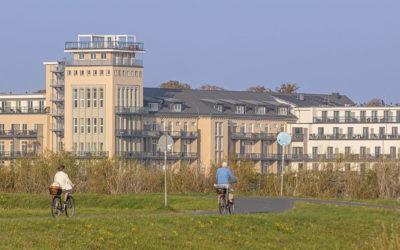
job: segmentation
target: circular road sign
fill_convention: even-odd
[[[165,152],[172,151],[174,141],[173,143],[173,141],[172,137],[168,135],[162,135],[159,140],[158,142],[158,146],[161,152]]]
[[[280,132],[277,137],[277,139],[278,143],[282,146],[287,146],[289,145],[291,141],[291,137],[289,133],[285,132]]]

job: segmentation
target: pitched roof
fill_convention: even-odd
[[[168,106],[165,102],[157,113],[159,114],[178,115],[186,115],[221,116],[230,116],[248,118],[253,117],[257,117],[257,119],[286,119],[293,120],[297,118],[291,114],[286,115],[277,115],[277,107],[287,107],[288,105],[282,103],[278,103],[272,96],[266,93],[261,93],[245,91],[226,91],[220,90],[216,91],[191,89],[184,89],[150,88],[143,88],[145,105],[152,102],[151,100],[173,100],[175,99],[182,103],[182,112],[171,112]],[[242,105],[246,106],[246,110],[245,114],[235,114],[235,105]],[[266,114],[257,114],[255,109],[259,106],[263,106],[266,107]],[[214,107],[217,104],[223,104],[223,111],[221,112]]]
[[[280,100],[293,105],[297,107],[309,107],[332,106],[354,106],[356,105],[351,99],[344,95],[340,95],[339,93],[325,94],[320,94],[298,93],[291,94],[277,93],[272,93],[270,94]]]

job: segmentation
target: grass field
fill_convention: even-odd
[[[298,202],[293,210],[286,213],[222,216],[201,216],[185,215],[169,216],[139,215],[145,213],[168,213],[180,211],[215,209],[215,200],[171,195],[169,200],[171,205],[169,209],[162,209],[162,195],[76,195],[81,215],[93,212],[97,214],[119,214],[120,216],[109,218],[62,218],[57,220],[46,218],[39,219],[9,220],[3,219],[7,213],[13,217],[23,216],[11,210],[22,211],[31,206],[32,215],[48,215],[48,197],[37,195],[38,199],[34,202],[22,195],[6,195],[6,201],[3,200],[0,223],[0,248],[35,248],[39,249],[70,248],[93,249],[124,248],[147,249],[229,249],[236,248],[253,249],[258,248],[281,249],[311,249],[321,248],[328,249],[373,248],[400,249],[400,211],[391,210]],[[139,214],[136,216],[126,216],[126,214]],[[4,208],[8,202],[10,208]]]

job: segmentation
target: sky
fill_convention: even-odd
[[[285,82],[295,83],[300,87],[299,92],[316,93],[327,93],[338,92],[348,96],[358,103],[364,103],[373,98],[383,99],[387,103],[400,103],[400,72],[399,68],[400,50],[400,1],[376,0],[207,0],[198,1],[178,0],[135,0],[123,1],[83,0],[75,1],[33,0],[17,1],[1,1],[0,16],[0,48],[2,58],[0,62],[0,92],[27,93],[45,88],[45,74],[43,62],[60,60],[65,54],[63,50],[65,41],[77,41],[77,34],[135,34],[138,42],[144,42],[146,53],[142,56],[144,60],[144,87],[157,87],[160,83],[172,80],[188,83],[196,89],[204,84],[213,84],[232,90],[244,90],[249,87],[261,85],[273,89]]]

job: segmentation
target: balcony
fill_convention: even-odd
[[[177,138],[188,139],[194,139],[198,137],[198,132],[196,131],[165,131],[167,132],[161,131],[155,131],[141,130],[117,129],[116,132],[116,136],[119,137],[143,137],[158,138],[165,134],[167,134],[174,138],[179,139]]]
[[[304,134],[293,134],[291,137],[293,142],[300,142],[304,141]]]
[[[62,80],[58,80],[58,81],[54,79],[52,79],[50,83],[50,87],[58,89],[64,88],[64,81]]]
[[[384,154],[375,155],[371,154],[319,154],[317,155],[312,155],[309,160],[310,161],[327,162],[332,161],[353,162],[375,162],[383,159],[388,160],[400,159],[400,155]]]
[[[0,114],[45,114],[49,112],[49,108],[48,107],[38,106],[36,107],[7,107],[1,108],[0,106]]]
[[[100,59],[86,60],[88,59],[82,60],[67,60],[66,65],[69,66],[120,66],[139,67],[143,67],[143,60],[134,58],[114,58],[112,59]]]
[[[361,134],[354,134],[350,135],[346,134],[327,134],[329,135],[323,134],[310,134],[309,136],[309,140],[400,140],[400,135],[378,134],[369,134],[365,135]]]
[[[108,153],[107,151],[71,151],[67,153],[78,158],[84,159],[99,158],[107,158],[109,154]]]
[[[66,42],[65,45],[65,50],[88,50],[109,49],[120,50],[129,51],[144,52],[144,43],[130,42],[106,41],[97,41],[93,42],[89,41],[81,41],[79,42]]]
[[[277,134],[265,133],[254,133],[236,132],[232,132],[231,134],[231,138],[235,140],[239,140],[237,139],[244,140],[276,140],[277,138]]]
[[[117,151],[116,156],[123,158],[134,159],[147,160],[151,159],[156,160],[160,160],[164,159],[164,153],[160,152],[118,152]],[[167,154],[167,159],[170,160],[194,160],[198,159],[198,155],[197,153],[187,152],[170,152],[168,153]]]
[[[36,152],[32,152],[16,151],[0,151],[0,159],[5,160],[9,160],[24,157],[32,156],[36,154]]]
[[[148,109],[147,107],[115,107],[115,113],[118,115],[123,115],[140,114],[147,114],[149,110]]]
[[[37,130],[0,130],[0,138],[36,138],[37,136]]]
[[[264,154],[256,153],[238,153],[234,155],[240,160],[250,160],[257,161],[261,160],[266,161],[281,161],[282,159],[282,154],[274,154],[262,153]],[[305,154],[289,154],[285,155],[285,160],[292,161],[305,161],[309,160],[309,156]]]
[[[400,123],[400,117],[389,116],[365,117],[359,116],[357,117],[313,117],[313,123]]]
[[[54,94],[50,96],[50,101],[53,102],[64,102],[64,96],[62,95],[54,95]]]

